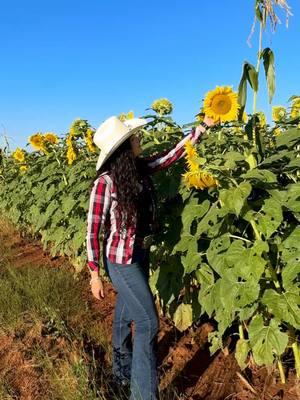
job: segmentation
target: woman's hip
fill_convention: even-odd
[[[157,320],[157,312],[152,292],[151,291],[148,280],[143,267],[138,261],[130,264],[120,264],[111,262],[105,255],[105,261],[108,273],[114,287],[131,313],[131,318],[134,320]]]

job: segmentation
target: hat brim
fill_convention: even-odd
[[[96,165],[96,170],[98,171],[104,163],[113,153],[122,143],[140,129],[148,123],[146,123],[144,124],[134,128],[129,131],[113,146],[109,152],[110,153],[103,153],[105,152],[101,151]]]

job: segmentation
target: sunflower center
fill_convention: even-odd
[[[231,106],[232,106],[231,100],[229,96],[222,94],[217,94],[212,100],[211,109],[217,114],[222,114],[220,115],[226,114],[231,110]]]

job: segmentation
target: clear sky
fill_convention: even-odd
[[[61,135],[65,133],[75,118],[87,119],[95,128],[109,116],[133,110],[136,116],[143,115],[154,99],[165,96],[174,103],[173,117],[179,123],[191,122],[198,111],[204,94],[217,85],[231,85],[237,90],[244,59],[256,65],[258,25],[252,39],[252,49],[246,43],[252,25],[254,0],[217,0],[213,1],[187,0],[146,1],[130,0],[84,0],[14,0],[1,2],[0,45],[0,145],[3,145],[3,133],[10,137],[11,150],[18,146],[24,147],[28,136],[38,131],[53,131]],[[300,0],[288,0],[294,14],[289,20],[289,28],[285,28],[285,14],[279,12],[282,22],[274,35],[269,31],[264,34],[264,47],[270,46],[275,52],[277,87],[273,103],[287,105],[288,98],[294,94],[300,94],[300,50]],[[258,108],[270,114],[262,69]],[[251,97],[246,108],[251,112]]]

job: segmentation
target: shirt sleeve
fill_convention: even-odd
[[[110,186],[104,176],[100,176],[95,182],[92,190],[90,196],[90,200],[88,213],[87,220],[87,233],[86,240],[87,250],[88,268],[92,271],[99,271],[99,254],[100,250],[99,245],[99,234],[104,225],[108,211],[109,211],[111,200],[111,195]]]
[[[194,145],[197,142],[203,132],[194,129],[172,148],[153,156],[142,158],[146,163],[149,173],[153,173],[163,169],[167,168],[186,154],[186,151],[184,146],[189,139]]]

